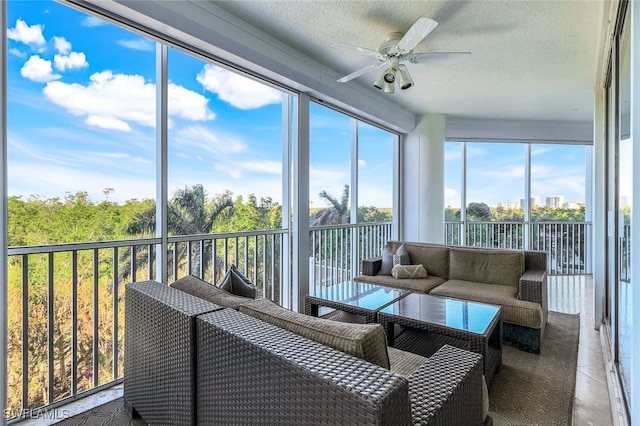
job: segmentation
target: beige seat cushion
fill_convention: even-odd
[[[267,299],[261,298],[242,304],[239,310],[241,312],[325,345],[357,357],[387,369],[390,367],[386,338],[382,324],[359,324],[345,323],[313,317],[286,309]]]
[[[430,294],[440,296],[469,300],[502,306],[502,314],[503,322],[524,326],[536,329],[540,329],[542,324],[542,309],[540,305],[533,302],[518,300],[518,289],[510,286],[506,286],[472,282],[459,280],[449,280],[432,290]]]
[[[397,279],[389,275],[377,275],[373,276],[361,275],[354,278],[354,281],[371,283],[396,288],[409,290],[415,292],[427,293],[432,289],[445,281],[444,278],[437,276],[428,276],[427,278],[409,279]]]
[[[423,356],[391,347],[387,347],[390,364],[390,370],[395,373],[407,377],[423,364],[428,359]]]
[[[242,304],[253,299],[235,295],[230,293],[196,277],[188,275],[177,280],[169,285],[172,287],[200,298],[211,302],[222,307],[237,309]]]

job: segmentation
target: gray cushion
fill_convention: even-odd
[[[288,310],[265,298],[260,298],[241,305],[239,311],[302,336],[385,368],[389,369],[389,357],[387,351],[386,337],[382,325],[378,324],[362,324],[344,323],[310,316]]]
[[[170,286],[177,289],[213,303],[223,307],[237,309],[241,304],[254,299],[252,299],[234,295],[194,276],[185,276],[173,282]]]
[[[404,245],[410,256],[411,264],[422,264],[430,277],[434,275],[448,280],[449,277],[449,247],[442,245],[426,243],[398,242],[392,241],[392,248]]]
[[[236,295],[244,297],[255,298],[257,293],[256,286],[241,273],[234,264],[231,264],[225,275],[219,285],[220,288]]]

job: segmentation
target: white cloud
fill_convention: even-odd
[[[130,131],[132,130],[128,123],[120,119],[112,117],[90,115],[85,119],[85,123],[88,125],[106,129],[126,131]]]
[[[106,22],[94,17],[90,16],[86,18],[81,22],[81,26],[88,27],[95,27],[99,26],[106,25]]]
[[[459,195],[459,192],[456,190],[451,188],[445,187],[445,198],[450,198],[455,197]]]
[[[113,74],[110,70],[91,75],[89,84],[85,86],[77,83],[70,84],[58,81],[48,83],[43,92],[52,102],[67,109],[72,114],[78,116],[87,116],[85,123],[92,126],[125,131],[130,131],[132,123],[154,128],[156,122],[155,97],[155,84],[146,82],[142,76],[137,75]],[[210,120],[215,117],[214,113],[207,108],[207,99],[203,96],[179,86],[169,84],[169,114],[194,121]]]
[[[358,165],[361,167],[366,167],[367,165],[366,161],[361,159],[358,160]]]
[[[69,52],[71,52],[72,47],[71,43],[67,41],[64,37],[60,37],[54,36],[53,39],[55,48],[60,54],[65,55],[69,54]]]
[[[43,46],[46,45],[46,41],[42,33],[44,26],[40,24],[29,26],[25,21],[18,19],[15,27],[7,30],[7,37],[12,40],[20,42],[29,45]]]
[[[23,52],[18,49],[14,48],[10,49],[9,48],[9,53],[17,57],[24,58],[26,57],[26,53]]]
[[[282,163],[277,161],[263,160],[257,161],[241,162],[238,164],[243,170],[255,173],[263,173],[277,175],[282,175]]]
[[[193,121],[208,121],[215,119],[215,114],[208,109],[207,105],[209,101],[207,98],[197,93],[175,84],[169,82],[168,89],[168,101],[169,115],[176,116]]]
[[[87,67],[88,65],[85,54],[81,52],[71,52],[68,56],[60,55],[54,55],[54,64],[56,68],[61,71],[64,71],[68,69],[81,68]]]
[[[209,153],[213,158],[217,158],[225,154],[233,154],[243,152],[247,150],[247,145],[236,137],[219,132],[215,132],[201,126],[189,126],[177,132],[172,140],[181,146],[194,148],[198,153]]]
[[[57,74],[53,74],[52,66],[50,61],[43,59],[36,55],[32,55],[23,66],[21,70],[21,74],[23,77],[36,82],[49,82],[61,78],[61,76]]]
[[[136,40],[122,40],[118,41],[118,44],[126,48],[134,50],[145,51],[154,51],[154,44],[146,40],[142,39],[138,39]]]
[[[211,64],[206,64],[197,77],[197,81],[202,84],[205,89],[209,91],[217,94],[219,98],[237,108],[246,110],[259,108],[271,104],[281,103],[281,93],[278,91],[266,85],[229,71]]]

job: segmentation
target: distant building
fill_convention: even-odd
[[[546,197],[545,201],[545,205],[548,207],[559,208],[563,206],[564,202],[564,196],[560,195],[556,195],[558,196],[550,196]]]
[[[536,207],[540,205],[540,197],[538,196],[532,196],[534,197],[530,197],[530,207]],[[524,209],[525,207],[525,200],[526,199],[522,198],[520,200],[520,208]]]
[[[504,201],[502,202],[498,202],[497,204],[497,208],[502,208],[508,210],[515,209],[519,208],[519,204],[518,202],[510,201]]]

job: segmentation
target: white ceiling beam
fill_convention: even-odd
[[[478,119],[453,117],[447,117],[445,139],[451,141],[476,141],[509,142],[554,143],[573,144],[593,144],[593,122],[546,121]]]

